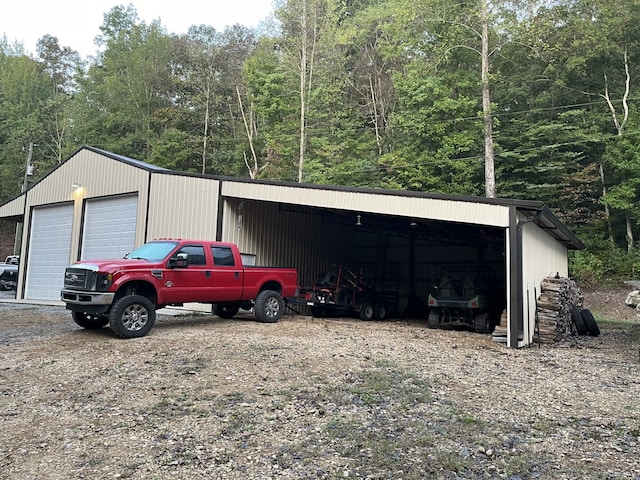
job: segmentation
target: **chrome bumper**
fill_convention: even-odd
[[[85,305],[108,305],[112,304],[115,294],[114,292],[92,292],[64,289],[61,292],[61,300],[68,304]]]

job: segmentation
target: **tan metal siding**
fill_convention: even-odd
[[[523,307],[524,331],[525,337],[521,345],[528,345],[533,341],[535,318],[536,300],[540,293],[540,286],[543,279],[548,276],[558,274],[564,277],[568,277],[568,252],[566,248],[546,233],[534,223],[528,223],[523,226],[522,239],[523,285]]]
[[[215,180],[175,175],[154,173],[151,180],[150,203],[148,222],[147,240],[164,237],[212,240],[216,239],[216,233],[218,206],[219,181]]]
[[[125,193],[138,193],[142,203],[146,205],[146,196],[149,173],[144,170],[128,164],[108,158],[88,150],[82,150],[54,170],[44,181],[37,184],[29,191],[28,198],[29,205],[41,205],[71,200],[73,192],[72,184],[78,183],[82,186],[84,198],[91,198],[114,195]]]
[[[15,216],[20,216],[24,213],[25,199],[25,195],[21,195],[13,200],[1,206],[0,207],[0,218],[3,218]]]
[[[351,245],[344,245],[344,239],[350,230],[348,226],[323,223],[320,216],[280,209],[276,203],[234,199],[224,199],[222,240],[237,243],[242,252],[256,255],[256,264],[261,265],[294,267],[298,269],[299,282],[307,285],[315,281],[319,273],[328,271],[334,263],[347,263],[352,257]],[[243,216],[240,222],[240,212]]]
[[[465,223],[507,227],[509,208],[504,206],[449,200],[434,199],[396,195],[341,191],[273,185],[237,182],[223,182],[222,189],[223,196],[268,201],[276,201],[293,204],[356,211],[458,222]]]

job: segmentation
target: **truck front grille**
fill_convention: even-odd
[[[64,287],[66,288],[84,290],[95,290],[96,273],[90,270],[79,268],[69,267],[65,270]]]

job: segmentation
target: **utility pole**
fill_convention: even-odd
[[[33,174],[33,168],[31,164],[31,161],[33,153],[33,149],[34,145],[32,141],[29,144],[25,168],[24,181],[21,189],[21,193],[27,190],[28,186],[28,177]]]
[[[34,144],[31,141],[29,144],[26,161],[24,177],[23,184],[21,188],[21,192],[24,193],[28,188],[28,182],[29,176],[33,175],[33,167],[31,164],[32,157]],[[19,255],[21,250],[22,236],[23,222],[16,223],[16,232],[14,246],[14,255]]]

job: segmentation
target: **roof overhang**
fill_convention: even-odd
[[[583,249],[584,245],[551,211],[544,203],[535,201],[415,192],[309,184],[217,177],[222,182],[221,193],[223,197],[269,201],[292,205],[382,215],[391,215],[421,219],[505,228],[509,227],[509,210],[514,207],[522,218],[535,218],[534,223],[549,235],[569,249]]]

